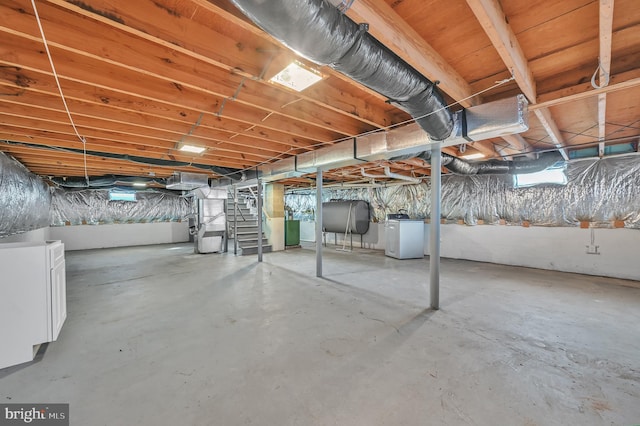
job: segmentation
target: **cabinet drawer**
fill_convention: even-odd
[[[50,265],[52,269],[57,265],[64,261],[64,244],[58,240],[54,242],[48,242],[50,258]]]

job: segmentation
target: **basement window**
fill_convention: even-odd
[[[136,202],[137,200],[135,191],[113,191],[113,190],[109,192],[109,201],[123,201]]]
[[[565,171],[565,165],[558,167],[553,166],[539,172],[515,175],[515,187],[518,188],[528,187],[545,184],[563,185],[567,185],[567,177]]]

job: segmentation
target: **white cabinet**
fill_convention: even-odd
[[[48,329],[48,341],[56,341],[67,315],[66,300],[66,265],[64,255],[64,245],[59,241],[55,242],[49,242],[50,268],[50,285],[46,288],[51,290],[50,301],[46,306],[51,306],[51,325]]]
[[[0,244],[0,368],[2,368],[32,360],[40,344],[56,340],[67,316],[66,303],[66,281],[64,251],[64,245],[59,241],[38,242],[12,243]]]

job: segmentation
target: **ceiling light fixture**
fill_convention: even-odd
[[[485,157],[484,154],[480,153],[472,153],[474,154],[470,154],[459,157],[466,160],[471,160],[484,158]]]
[[[270,79],[269,81],[288,87],[299,92],[307,88],[323,79],[323,75],[319,72],[307,66],[296,60],[290,64],[277,74]]]
[[[134,182],[133,185],[135,187],[146,187],[147,185],[146,183],[140,182]]]
[[[206,149],[206,147],[197,146],[186,144],[182,144],[179,149],[181,151],[199,154],[203,153]]]

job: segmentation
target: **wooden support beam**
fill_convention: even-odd
[[[597,100],[598,105],[597,109],[598,113],[598,141],[599,139],[598,148],[598,155],[600,158],[604,157],[606,132],[606,114],[607,94],[603,93],[598,95]]]
[[[531,104],[535,104],[537,100],[536,84],[527,60],[514,32],[509,24],[507,19],[498,0],[467,0],[467,3],[484,29],[505,65],[512,74],[520,89],[527,98]],[[515,151],[531,151],[531,146],[519,135],[510,135],[503,138]],[[513,150],[500,149],[501,155],[505,156]],[[532,152],[527,156],[534,156]]]
[[[568,154],[564,148],[563,148],[565,144],[563,135],[558,128],[548,108],[539,108],[534,111],[538,119],[550,137],[553,143],[559,150],[559,151],[565,160],[569,160]]]
[[[259,90],[273,89],[261,76],[270,54],[256,55],[255,51],[261,51],[260,46],[247,46],[196,22],[186,17],[166,13],[157,1],[145,0],[137,0],[124,8],[115,6],[113,1],[103,0],[91,2],[91,7],[86,7],[80,2],[71,2],[67,0],[46,0],[58,7],[90,19],[154,44],[193,58],[231,73],[262,83]],[[318,107],[358,120],[375,127],[383,127],[389,125],[382,101],[376,106],[356,95],[339,90],[321,81],[322,90],[296,93],[295,96]],[[273,54],[273,65],[282,68],[295,58],[294,54],[285,55],[283,50]],[[204,0],[195,1],[195,7],[201,7],[214,13],[221,13],[221,9]],[[189,48],[184,47],[176,40],[184,40],[187,36],[189,41]],[[277,47],[272,44],[266,48],[276,51]],[[124,24],[110,18],[114,16],[120,18]],[[342,108],[335,106],[349,104],[350,108]],[[103,15],[97,13],[101,10],[107,12]],[[214,49],[211,40],[216,40]],[[269,39],[270,44],[276,42]]]
[[[585,88],[585,85],[580,85],[545,94],[540,96],[541,102],[529,106],[529,111],[541,108],[546,108],[579,100],[587,99],[605,93],[611,93],[616,91],[628,89],[640,86],[640,71],[634,70],[624,74],[625,77],[634,76],[628,79],[620,78],[620,82],[614,83],[599,89],[589,89],[590,83]]]
[[[130,87],[131,94],[155,86],[173,87],[173,92],[178,96],[189,91],[200,92],[217,104],[211,112],[221,112],[223,103],[225,116],[232,116],[237,111],[258,108],[257,113],[263,117],[267,114],[293,123],[297,122],[345,136],[350,136],[375,128],[368,124],[328,109],[318,110],[318,106],[308,101],[297,102],[295,108],[282,108],[301,97],[263,81],[245,79],[240,75],[228,72],[180,51],[170,50],[165,45],[156,45],[121,32],[112,30],[104,23],[97,23],[94,32],[88,34],[83,28],[65,24],[69,13],[62,13],[46,3],[41,8],[50,16],[45,22],[48,42],[59,74],[68,77],[72,75],[78,80],[90,80],[108,74],[121,77],[110,83],[113,88],[127,81],[138,82],[137,88]],[[41,70],[50,70],[49,62],[38,53],[42,48],[42,40],[33,28],[33,17],[16,12],[6,12],[6,19],[11,21],[12,28],[0,26],[0,35],[3,41],[0,57],[10,57],[21,60],[22,64]]]
[[[537,94],[535,82],[527,60],[514,32],[509,24],[498,0],[467,0],[467,3],[484,29],[498,53],[509,70],[513,75],[524,95],[528,98],[530,103],[536,103]]]
[[[356,0],[346,13],[352,20],[369,24],[369,32],[374,37],[422,74],[431,80],[440,82],[439,88],[455,100],[470,99],[460,102],[461,106],[468,107],[477,103],[477,99],[470,98],[474,93],[471,87],[457,71],[443,59],[441,55],[431,46],[413,29],[383,0]]]
[[[612,38],[613,16],[614,0],[599,0],[599,86],[604,87],[608,85],[611,66],[611,56]],[[599,140],[598,153],[601,159],[604,155],[606,132],[606,115],[607,93],[598,94],[598,136]]]

